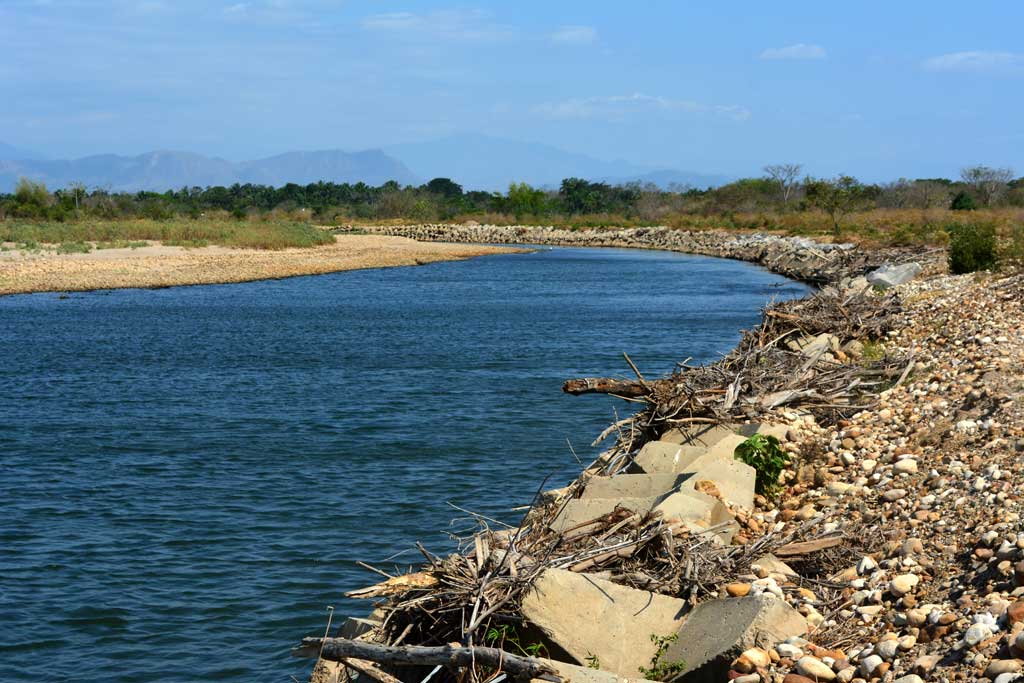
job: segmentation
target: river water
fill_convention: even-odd
[[[550,488],[570,479],[594,453],[588,442],[629,405],[603,397],[569,397],[559,391],[564,378],[628,373],[623,350],[650,376],[668,372],[681,359],[710,360],[730,349],[770,299],[802,296],[807,288],[745,263],[659,252],[545,248],[533,254],[491,256],[468,261],[230,285],[0,297],[0,682],[264,681],[282,683],[307,676],[308,663],[290,659],[288,650],[301,636],[321,633],[329,604],[341,614],[367,610],[340,595],[377,579],[354,563],[359,559],[388,567],[417,562],[414,539],[439,553],[452,548],[447,532],[468,529],[467,517],[448,503],[511,522],[547,475]]]

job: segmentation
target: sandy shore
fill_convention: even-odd
[[[333,246],[272,251],[210,247],[189,249],[152,243],[147,247],[99,250],[84,254],[29,253],[10,251],[0,253],[0,295],[37,292],[74,291],[120,288],[149,288],[185,285],[231,283],[360,269],[415,265],[519,251],[508,248],[463,244],[425,243],[406,238],[374,235],[338,235]]]

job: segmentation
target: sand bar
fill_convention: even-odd
[[[468,244],[426,243],[407,238],[375,235],[338,235],[333,245],[275,251],[216,247],[187,248],[150,243],[147,247],[97,250],[84,254],[57,254],[51,251],[34,252],[10,251],[0,252],[0,295],[39,292],[81,291],[118,288],[150,288],[186,285],[232,283],[361,269],[416,265],[441,261],[460,260],[483,255],[523,251],[518,249]]]

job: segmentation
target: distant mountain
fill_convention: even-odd
[[[292,182],[302,184],[320,181],[335,182],[364,182],[371,185],[379,185],[392,179],[403,184],[417,184],[422,181],[399,161],[378,150],[351,153],[333,150],[310,152],[291,152],[259,160],[234,163],[223,159],[185,152],[159,151],[131,157],[112,155],[97,155],[74,160],[20,160],[0,161],[0,191],[11,191],[20,177],[42,181],[52,188],[66,187],[69,183],[80,182],[89,187],[102,187],[117,191],[161,191],[189,186],[228,185],[235,183],[255,183],[279,186]]]
[[[526,182],[538,187],[557,187],[565,177],[579,177],[594,181],[627,182],[633,180],[650,181],[666,188],[670,182],[688,183],[701,187],[720,184],[725,181],[724,177],[677,171],[661,171],[620,160],[606,161],[583,154],[569,152],[550,145],[497,138],[479,134],[457,134],[431,141],[385,146],[383,151],[402,160],[418,175],[424,178],[448,177],[471,190],[505,191],[511,182]]]
[[[0,141],[0,159],[39,159],[46,158],[45,155],[29,150],[11,145]]]

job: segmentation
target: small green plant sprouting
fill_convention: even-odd
[[[881,360],[885,355],[884,347],[882,343],[874,340],[867,340],[863,342],[863,348],[861,354],[861,358],[866,361],[874,361]]]
[[[602,669],[601,668],[601,664],[598,656],[589,652],[585,659],[586,664],[587,668],[598,670]]]
[[[670,646],[678,640],[678,634],[673,634],[666,636],[659,636],[653,633],[650,637],[658,648],[652,658],[650,668],[640,667],[639,671],[645,679],[655,681],[665,681],[684,671],[686,667],[685,661],[681,660],[669,662],[662,661]]]
[[[529,643],[524,645],[514,627],[508,624],[490,627],[485,633],[484,639],[488,646],[502,648],[504,644],[508,643],[516,648],[521,655],[532,657],[548,657],[547,648],[541,643]]]
[[[772,499],[776,498],[780,492],[779,476],[792,460],[790,454],[783,450],[778,439],[773,436],[762,434],[755,434],[736,447],[734,454],[735,458],[754,468],[756,472],[756,489],[758,493]]]

